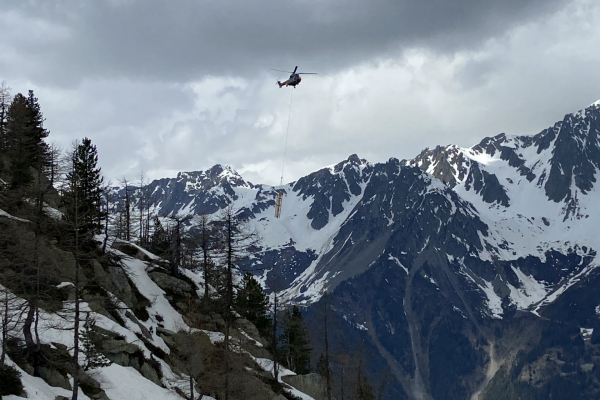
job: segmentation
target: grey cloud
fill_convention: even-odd
[[[46,40],[28,37],[25,25],[20,33],[12,33],[10,46],[27,62],[19,67],[37,79],[51,79],[58,85],[75,84],[84,76],[184,82],[207,75],[227,75],[249,76],[270,67],[286,69],[300,63],[302,68],[317,69],[321,72],[329,72],[409,46],[427,46],[448,51],[471,46],[531,18],[540,17],[562,5],[567,0],[516,0],[494,1],[468,0],[372,0],[285,1],[261,0],[237,2],[184,0],[169,2],[154,0],[108,1],[92,1],[68,0],[57,2],[0,0],[0,6],[8,17],[21,20],[28,25],[44,24],[48,35]],[[9,67],[0,61],[0,69]]]

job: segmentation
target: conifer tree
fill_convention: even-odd
[[[260,284],[250,273],[246,273],[242,279],[241,286],[236,294],[234,307],[239,314],[254,324],[262,337],[268,337],[271,325],[271,321],[267,314],[269,304],[268,297],[264,292]]]
[[[76,146],[72,156],[72,161],[73,165],[71,171],[66,175],[69,182],[69,192],[67,196],[67,218],[73,219],[76,210],[80,220],[78,224],[81,233],[100,233],[104,213],[101,208],[101,198],[103,178],[100,173],[101,169],[98,166],[98,155],[96,146],[92,144],[90,139],[84,138],[82,142]],[[77,196],[77,202],[72,200]]]
[[[121,181],[121,184],[124,185],[124,190],[123,203],[122,207],[119,211],[118,238],[123,240],[130,241],[131,239],[131,197],[128,180],[124,177]]]
[[[30,170],[31,166],[41,172],[45,169],[48,156],[48,145],[42,140],[48,136],[48,131],[43,128],[43,118],[37,98],[33,95],[33,91],[29,91],[29,97],[25,97],[20,93],[15,96],[7,111],[6,120],[6,131],[3,144],[9,156],[11,167],[11,186],[14,188],[28,186],[33,180],[33,176]]]
[[[95,329],[96,324],[96,320],[90,316],[88,312],[84,321],[82,329],[79,333],[79,341],[84,359],[83,371],[87,371],[91,369],[99,368],[109,366],[112,362],[98,350],[98,345],[106,338]]]
[[[310,357],[311,349],[309,346],[310,341],[308,331],[304,324],[303,318],[299,308],[297,306],[293,306],[292,310],[287,310],[283,317],[283,331],[280,336],[281,352],[287,367],[288,368],[299,374],[305,374],[310,372]]]
[[[27,100],[27,106],[29,113],[29,117],[27,134],[28,140],[28,154],[30,158],[31,166],[40,171],[42,171],[46,169],[48,159],[49,147],[43,140],[50,134],[43,126],[44,118],[37,97],[34,96],[33,90],[29,90]]]
[[[153,232],[150,239],[150,251],[154,254],[160,257],[165,258],[170,258],[169,251],[169,242],[167,233],[162,224],[158,216],[154,216],[154,225]]]
[[[10,184],[13,189],[28,184],[34,179],[29,169],[30,164],[27,152],[27,123],[28,117],[27,100],[23,95],[19,93],[14,98],[8,110],[6,124],[5,148],[10,160]]]
[[[374,395],[373,389],[366,376],[362,372],[362,363],[359,364],[356,382],[357,386],[356,397],[357,400],[376,400],[375,393]]]

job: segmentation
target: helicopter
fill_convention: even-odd
[[[300,73],[301,74],[316,74],[318,73],[306,72],[302,73],[300,72],[296,73],[298,67],[296,66],[293,72],[273,69],[271,70],[282,72],[286,72],[291,73],[289,79],[283,82],[277,81],[277,83],[281,89],[284,86],[291,86],[295,88],[301,81]]]

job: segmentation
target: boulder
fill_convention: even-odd
[[[106,353],[105,356],[113,363],[122,366],[129,366],[129,355],[126,353]]]
[[[122,268],[114,266],[110,266],[108,270],[111,282],[112,282],[118,291],[114,294],[129,307],[133,308],[132,290],[126,275]]]
[[[129,343],[124,340],[107,339],[102,341],[102,353],[110,353],[114,354],[121,353],[125,353],[132,354],[140,350],[136,345]]]
[[[143,363],[140,368],[139,371],[145,378],[160,386],[161,386],[161,383],[157,373],[148,363]]]
[[[149,330],[140,322],[139,321],[135,315],[129,311],[126,311],[125,316],[133,322],[137,324],[141,331],[143,336],[149,339],[153,338]]]
[[[166,344],[171,348],[172,348],[176,345],[175,342],[174,337],[176,333],[167,329],[160,327],[156,326],[156,334],[165,341]]]
[[[193,289],[189,283],[182,280],[163,273],[157,272],[152,272],[148,274],[154,282],[162,289],[168,292],[183,296],[191,293]]]
[[[242,330],[252,338],[260,342],[261,337],[255,325],[246,319],[244,318],[237,318],[234,323],[234,326]]]
[[[168,336],[174,336],[176,333],[172,331],[161,327],[157,327],[156,329],[156,333]]]
[[[326,391],[326,384],[325,380],[321,375],[314,373],[303,375],[291,375],[282,377],[282,381],[292,386],[298,390],[312,397],[316,400],[324,400],[327,398]]]
[[[214,322],[217,327],[217,328],[221,330],[225,328],[225,321],[221,315],[219,314],[213,314],[212,317],[213,322]]]
[[[42,366],[38,368],[39,375],[48,385],[56,387],[60,387],[69,390],[73,390],[67,378],[64,377],[60,372],[55,369]]]
[[[130,243],[123,241],[115,241],[112,246],[114,248],[128,255],[129,256],[146,262],[151,261],[150,257],[142,250],[136,246]]]
[[[94,400],[110,400],[104,391],[101,387],[100,383],[90,376],[83,372],[79,376],[79,381],[81,390],[89,397]]]

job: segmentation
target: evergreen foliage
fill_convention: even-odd
[[[234,307],[238,313],[255,325],[262,337],[268,337],[271,325],[271,319],[267,316],[268,304],[268,296],[264,293],[260,284],[250,273],[246,273],[243,278],[241,287],[236,294]]]
[[[83,367],[84,371],[109,366],[112,362],[108,359],[99,351],[98,346],[104,338],[95,328],[96,323],[95,319],[91,318],[88,312],[84,323],[83,328],[79,333],[80,343],[85,361]]]
[[[0,396],[14,395],[21,396],[24,394],[24,389],[20,379],[21,375],[14,367],[5,365],[0,367]]]
[[[27,100],[28,117],[27,126],[27,140],[29,161],[34,168],[41,171],[46,169],[49,152],[49,146],[43,141],[50,134],[43,126],[44,118],[37,97],[35,97],[33,91],[29,89]]]
[[[82,142],[76,146],[76,148],[72,155],[72,170],[66,175],[69,182],[69,190],[66,195],[67,199],[67,209],[66,218],[74,221],[77,213],[79,231],[83,234],[88,233],[92,234],[100,232],[104,215],[101,206],[101,195],[102,191],[101,187],[103,180],[98,165],[98,155],[96,146],[92,144],[90,139],[84,138]]]
[[[34,95],[31,90],[27,98],[20,93],[15,96],[6,113],[6,120],[3,124],[3,136],[2,145],[9,157],[10,163],[11,187],[14,188],[26,186],[33,181],[33,175],[30,168],[34,168],[41,172],[44,168],[48,157],[48,145],[42,140],[48,136],[48,131],[43,128],[43,118],[37,98]]]
[[[306,374],[310,372],[310,363],[311,349],[309,346],[310,340],[308,331],[304,324],[303,317],[298,307],[293,305],[292,311],[287,310],[283,317],[283,331],[280,336],[280,347],[282,356],[286,367],[299,374]]]
[[[169,240],[168,235],[161,222],[157,215],[155,216],[153,221],[154,225],[154,229],[150,239],[150,251],[154,254],[160,257],[165,258],[170,258],[169,249]]]
[[[356,400],[375,400],[376,398],[373,389],[366,376],[362,372],[362,367],[360,364],[359,366],[356,383],[357,385],[356,396]]]
[[[321,354],[317,363],[317,373],[323,377],[326,378],[330,375],[330,371],[325,354]]]

